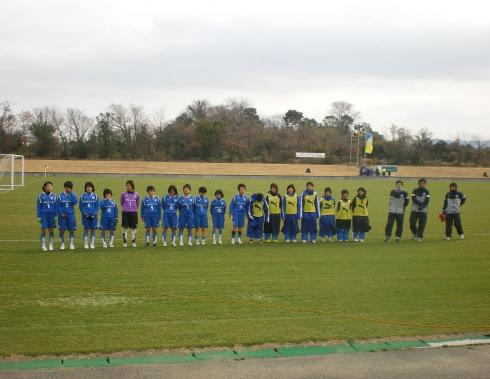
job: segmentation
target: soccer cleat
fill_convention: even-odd
[[[42,244],[41,249],[42,247],[42,251],[48,251],[48,250],[45,244]]]
[[[418,242],[422,242],[423,239],[419,237],[415,240]]]
[[[179,244],[180,246],[184,246],[183,237],[180,237],[180,241]]]
[[[451,241],[451,237],[447,237],[449,236],[445,237],[445,239],[449,241],[450,239]]]
[[[175,238],[172,242],[172,246],[176,247],[177,246]]]
[[[111,248],[115,248],[114,247],[113,239],[111,239],[109,243],[109,247]]]
[[[307,241],[303,239],[302,242],[303,243],[307,243]]]
[[[202,239],[201,241],[201,245],[205,245],[205,241],[206,243],[205,239]]]
[[[133,239],[132,245],[130,245],[134,248],[138,247],[137,246],[135,241]]]
[[[195,244],[198,245],[200,245],[200,242],[198,238],[195,239]],[[192,246],[192,241],[190,241],[191,243]]]
[[[61,243],[60,248],[60,250],[65,250],[65,244],[63,243]]]
[[[235,243],[235,238],[232,238],[231,240],[231,244],[234,245]]]
[[[239,244],[243,244],[242,243],[241,237],[238,237],[237,239],[237,243]]]
[[[360,239],[359,242],[363,243],[366,242],[362,239]]]
[[[90,249],[95,249],[95,244],[92,242],[90,245]]]
[[[148,240],[145,244],[146,247],[149,247],[150,245],[149,241]]]
[[[124,242],[123,245],[124,248],[127,248],[128,246],[127,242]]]
[[[462,233],[460,236],[461,241],[462,240],[464,240],[464,236]]]
[[[328,241],[330,242],[334,242],[333,238],[332,237],[328,237]]]
[[[188,246],[192,246],[193,245],[192,240],[192,238],[189,238],[188,241]]]
[[[108,246],[105,240],[102,241],[102,246],[103,248],[107,248]]]
[[[218,244],[223,244],[222,239],[221,235],[220,237],[219,235]]]
[[[280,242],[276,239],[271,241],[274,243],[276,243]]]
[[[154,241],[152,245],[152,247],[156,247],[157,245],[156,241]]]
[[[389,236],[386,236],[384,240],[384,242],[388,242],[390,238]]]
[[[163,247],[167,247],[167,243],[164,239],[163,243]]]
[[[416,240],[417,237],[416,234],[412,234],[411,238],[409,239],[412,240]]]
[[[286,243],[290,243],[291,242],[290,239],[286,239],[285,241]]]
[[[317,243],[317,240],[313,240],[310,242],[314,243]]]
[[[356,238],[352,241],[356,242],[359,242],[359,239]]]
[[[396,237],[396,241],[397,243],[400,242],[400,237]]]
[[[292,240],[293,243],[297,243],[298,241],[295,239]]]
[[[50,242],[48,247],[49,251],[53,251],[54,249],[54,247],[53,242]]]

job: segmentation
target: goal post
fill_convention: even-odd
[[[0,154],[0,190],[14,190],[15,188],[24,186],[24,171],[25,167],[24,162],[24,156],[15,154]]]

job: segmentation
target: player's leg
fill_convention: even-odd
[[[388,215],[387,221],[385,229],[385,242],[387,242],[391,237],[394,224],[395,220],[395,214],[390,212]]]
[[[458,234],[462,240],[463,238],[464,240],[464,233],[462,224],[461,217],[460,213],[456,213],[458,214],[453,215],[454,221],[454,225]]]

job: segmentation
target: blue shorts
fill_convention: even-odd
[[[42,229],[52,229],[56,228],[55,213],[43,213],[45,214],[41,214],[41,225]]]
[[[165,212],[163,215],[163,219],[162,224],[164,228],[168,228],[177,229],[178,227],[178,218],[176,213],[171,213]]]
[[[88,218],[82,215],[82,222],[84,229],[97,229],[98,227],[98,223],[97,216],[95,216],[91,219]]]
[[[194,227],[197,228],[208,228],[208,221],[207,214],[195,214],[194,221]]]
[[[187,228],[189,229],[194,227],[194,214],[192,213],[180,213],[179,216],[178,224],[181,229]]]
[[[71,213],[72,214],[58,215],[58,226],[60,230],[65,231],[65,230],[72,231],[76,230],[77,226],[75,214]]]
[[[245,212],[243,211],[241,212],[237,212],[233,213],[233,227],[239,228],[243,228],[245,223]]]
[[[100,224],[100,228],[101,230],[114,231],[116,228],[116,219],[113,217],[101,217]]]
[[[213,228],[218,229],[224,229],[225,215],[221,213],[219,214],[212,214],[212,218]]]
[[[150,213],[145,215],[145,219],[144,224],[145,224],[145,228],[157,228],[159,225],[160,219],[159,214],[155,213]]]

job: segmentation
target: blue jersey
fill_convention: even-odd
[[[238,213],[244,213],[247,211],[248,207],[248,198],[244,195],[236,194],[232,199],[230,203],[229,212],[230,216],[231,215]]]
[[[101,218],[114,218],[114,219],[118,218],[118,210],[117,203],[112,199],[103,199],[100,203],[99,207],[101,211]]]
[[[225,214],[226,210],[226,201],[223,199],[218,199],[216,198],[212,200],[210,207],[210,213],[213,214]]]
[[[58,214],[64,215],[73,214],[74,214],[74,208],[77,203],[78,203],[78,199],[76,195],[72,192],[66,193],[67,192],[63,192],[57,196],[57,208]]]
[[[148,194],[143,200],[141,204],[141,217],[144,218],[147,214],[158,215],[158,218],[160,218],[160,212],[161,206],[160,199],[156,196],[150,197]]]
[[[206,215],[208,210],[209,202],[208,197],[199,195],[194,198],[195,208],[195,214],[198,215]]]
[[[178,199],[178,205],[179,213],[182,214],[188,215],[190,214],[194,214],[195,199],[194,197],[190,195],[188,196],[180,195]]]
[[[42,215],[47,214],[56,214],[57,210],[57,204],[56,195],[53,193],[49,193],[43,192],[38,196],[37,201],[37,216],[39,219]]]
[[[80,196],[79,207],[80,210],[83,216],[89,215],[92,216],[97,216],[99,208],[99,202],[97,194],[96,194],[92,192],[85,192]]]
[[[179,203],[179,196],[177,195],[171,196],[168,194],[162,198],[161,203],[161,207],[163,208],[163,212],[169,214],[176,214],[177,212],[178,207]]]

